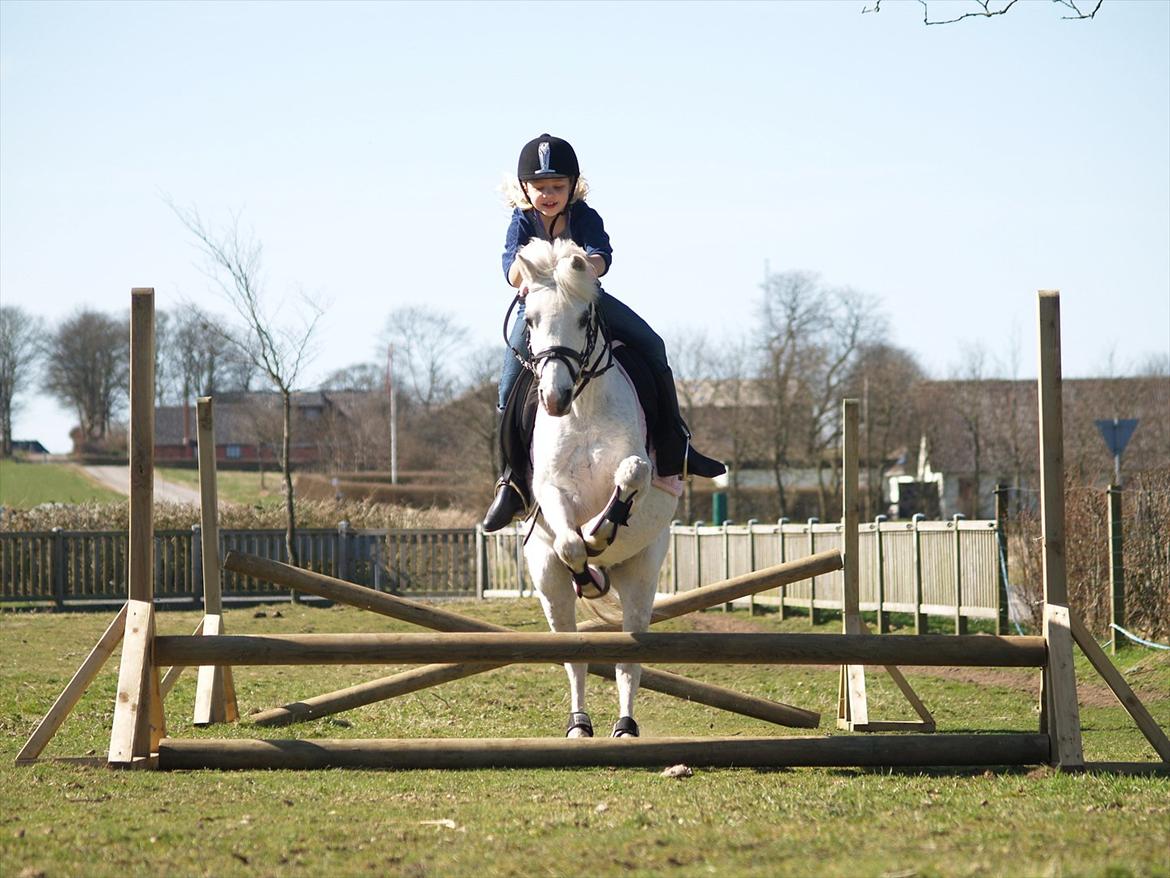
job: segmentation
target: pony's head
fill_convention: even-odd
[[[535,239],[520,250],[516,258],[525,285],[529,289],[525,299],[525,316],[532,355],[531,364],[537,376],[541,403],[548,414],[555,416],[567,414],[577,392],[591,374],[591,365],[602,356],[604,344],[596,311],[598,285],[588,266],[585,252],[571,241],[559,239],[553,243]]]

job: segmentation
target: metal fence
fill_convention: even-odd
[[[922,629],[927,616],[947,616],[962,631],[968,619],[992,619],[1005,629],[1007,616],[1000,536],[995,521],[927,521],[866,523],[860,527],[859,561],[861,609],[878,613],[878,626],[884,630],[889,612],[910,613]],[[517,526],[486,536],[479,528],[428,530],[356,530],[343,524],[335,529],[302,529],[297,532],[297,549],[302,567],[374,588],[413,597],[484,597],[532,594],[533,586],[522,557],[525,528]],[[97,601],[116,601],[126,598],[128,537],[125,532],[57,531],[46,532],[0,532],[0,602],[48,604],[63,607]],[[841,524],[672,525],[669,557],[660,577],[659,591],[682,591],[842,545]],[[202,604],[202,562],[197,528],[154,532],[155,595],[161,603]],[[741,602],[807,610],[815,619],[820,611],[842,609],[842,574],[838,572],[766,592]],[[283,530],[224,530],[220,532],[220,556],[231,550],[286,561]],[[288,597],[288,590],[223,570],[222,589],[225,602]]]

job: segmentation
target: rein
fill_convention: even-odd
[[[549,360],[559,360],[568,368],[574,387],[573,400],[577,398],[590,381],[610,370],[615,365],[612,342],[608,327],[595,303],[589,306],[585,345],[580,352],[564,346],[554,346],[528,356],[511,344],[508,330],[511,317],[521,298],[517,293],[508,309],[503,322],[503,336],[506,344],[523,368],[530,371],[538,381],[543,364]],[[590,365],[599,337],[602,341],[602,349]],[[524,334],[529,337],[527,327]]]

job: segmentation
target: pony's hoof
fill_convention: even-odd
[[[587,565],[583,572],[571,571],[575,592],[578,598],[595,599],[602,597],[610,590],[611,583],[609,574],[606,569]]]
[[[594,732],[589,715],[584,712],[571,712],[566,733],[566,738],[593,738]]]
[[[614,738],[632,737],[636,738],[639,737],[639,729],[637,724],[633,718],[629,716],[622,716],[614,725],[611,735]]]

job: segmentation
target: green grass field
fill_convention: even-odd
[[[1010,875],[1170,875],[1170,778],[1056,773],[1046,768],[987,771],[774,770],[698,770],[688,779],[666,779],[656,770],[575,769],[559,770],[124,773],[49,761],[17,769],[14,755],[109,621],[110,614],[6,614],[0,618],[0,716],[4,731],[0,765],[0,872],[6,875],[379,875],[446,876],[565,875]],[[206,729],[191,727],[195,674],[188,669],[166,702],[168,732],[177,737],[469,737],[560,735],[568,707],[565,674],[557,667],[527,666],[503,669],[288,729],[259,729],[245,720],[251,712],[390,673],[390,667],[237,667],[235,674],[242,724]],[[945,731],[1035,730],[1037,671],[910,669],[906,673]],[[689,666],[673,670],[822,712],[822,732],[833,733],[837,672],[832,668]],[[225,622],[231,633],[402,631],[408,626],[354,609],[279,605],[256,609],[229,609]],[[1083,660],[1078,660],[1086,754],[1090,760],[1153,760],[1153,752]],[[644,691],[639,697],[639,720],[646,736],[805,734]],[[116,662],[111,661],[45,755],[105,755],[116,683]],[[1130,650],[1120,661],[1125,674],[1162,726],[1170,725],[1170,654]],[[530,631],[546,630],[535,600],[444,604],[451,609]],[[868,674],[871,717],[906,718],[910,711],[878,668]],[[808,631],[808,622],[736,614],[704,613],[705,626]],[[599,729],[611,723],[616,709],[612,686],[590,678],[591,712]],[[160,614],[159,633],[190,633],[199,617],[188,611]],[[684,631],[696,624],[688,619],[662,626]]]
[[[64,463],[34,463],[15,460],[0,460],[0,506],[16,508],[29,508],[44,503],[81,503],[89,501],[108,502],[119,500],[122,496],[94,482],[74,464]]]
[[[218,500],[250,505],[279,503],[281,499],[281,474],[277,471],[268,471],[263,474],[263,485],[260,473],[249,471],[218,470],[216,476],[216,487]],[[198,471],[194,469],[159,467],[156,471],[159,478],[198,489],[199,485]]]

